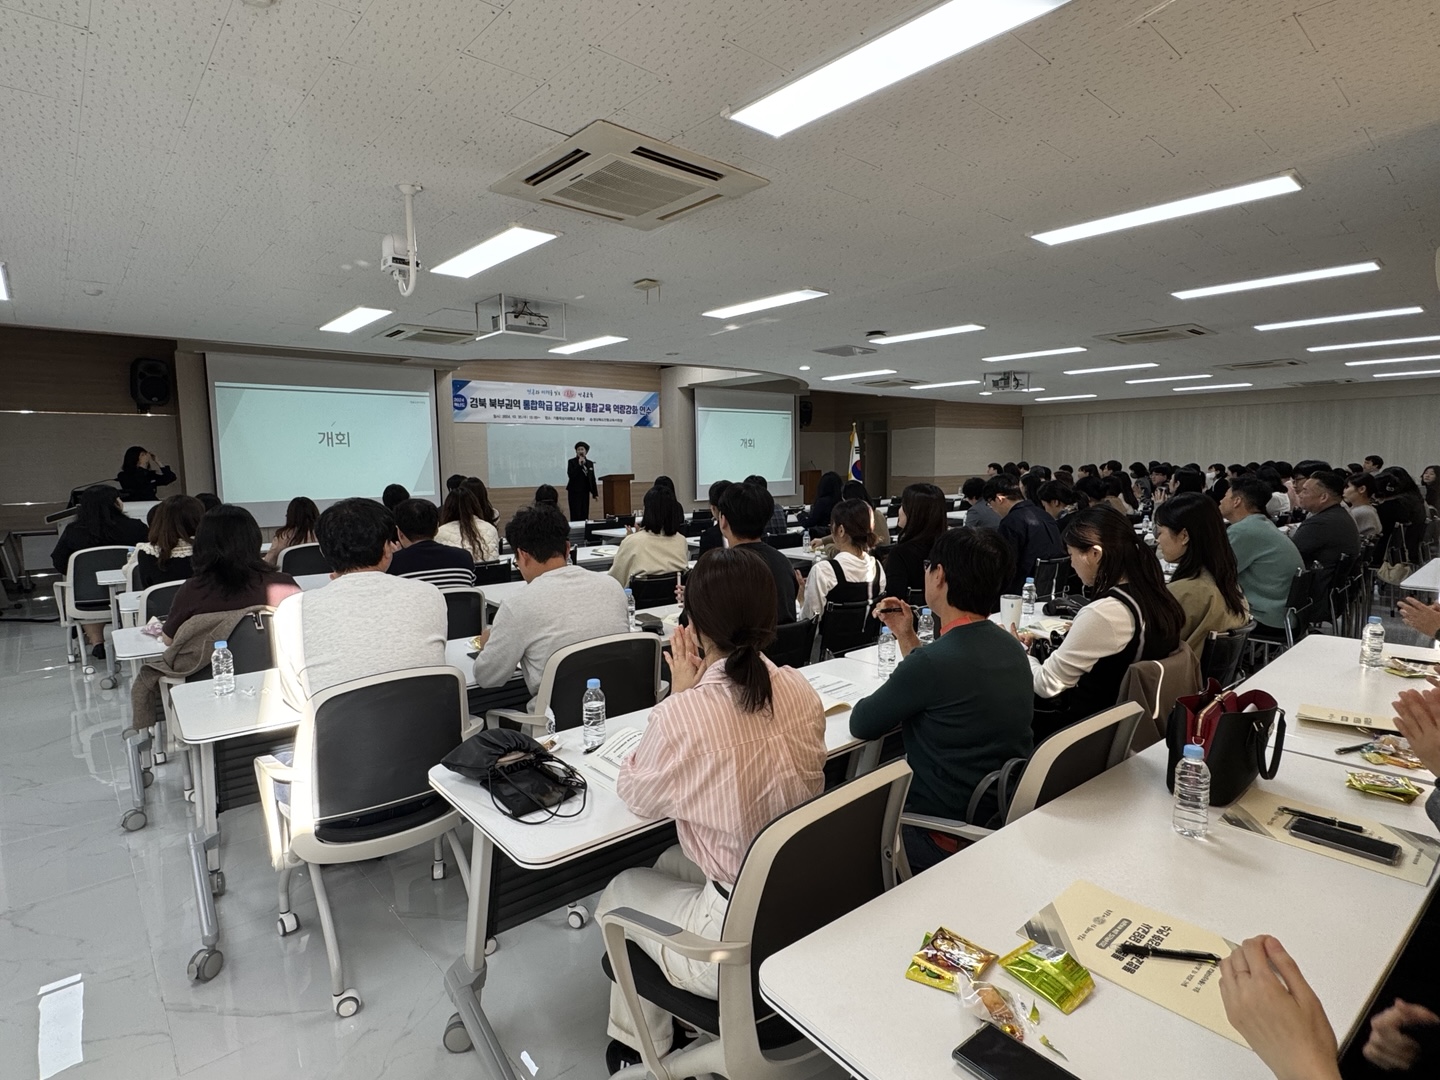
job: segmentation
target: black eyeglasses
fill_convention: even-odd
[[[922,566],[924,571],[927,572],[935,565],[931,560],[926,559],[922,561]]]

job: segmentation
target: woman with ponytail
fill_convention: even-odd
[[[662,854],[653,869],[627,869],[612,881],[598,903],[598,914],[620,907],[632,908],[719,940],[732,887],[750,843],[771,820],[822,792],[825,722],[820,699],[799,671],[776,667],[761,651],[775,639],[777,605],[773,575],[764,560],[743,545],[704,552],[688,578],[685,598],[690,627],[678,627],[672,640],[671,694],[652,710],[643,737],[621,767],[616,790],[629,809],[643,818],[674,818],[680,843]],[[718,995],[718,968],[691,961],[650,942],[637,942],[659,963],[672,985],[712,999]],[[622,996],[612,985],[607,1061],[613,1069],[638,1061],[634,1023]],[[658,1052],[666,1053],[672,1045],[671,1016],[642,1000],[643,1018]]]

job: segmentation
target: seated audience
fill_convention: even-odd
[[[1079,479],[1092,479],[1099,480],[1101,479],[1098,468],[1095,464],[1085,464],[1080,466],[1079,471]]]
[[[315,530],[319,517],[319,509],[312,499],[303,496],[292,498],[287,506],[285,523],[277,530],[264,557],[271,566],[278,566],[280,556],[286,548],[316,542]]]
[[[875,502],[870,496],[865,486],[861,481],[849,480],[842,487],[842,500],[859,499],[865,501],[874,508]],[[892,543],[885,514],[877,510],[873,516],[874,520],[875,547],[887,547]]]
[[[445,665],[447,610],[443,597],[432,584],[387,574],[397,524],[388,510],[369,499],[351,498],[338,501],[321,514],[317,527],[318,542],[332,569],[332,580],[323,587],[291,595],[277,607],[273,631],[281,689],[290,707],[303,711],[307,700],[331,687],[368,676],[404,669]]]
[[[1199,658],[1209,633],[1242,627],[1250,620],[1249,608],[1239,584],[1234,553],[1226,539],[1224,521],[1214,500],[1201,493],[1182,493],[1165,502],[1156,513],[1156,541],[1161,558],[1176,566],[1168,587],[1181,606],[1185,619],[1179,635]]]
[[[1284,480],[1273,466],[1263,466],[1254,472],[1254,476],[1265,484],[1268,489],[1267,501],[1262,509],[1266,516],[1273,521],[1282,516],[1298,510],[1298,506],[1292,500],[1287,483],[1293,486],[1294,480]]]
[[[1373,498],[1377,485],[1375,477],[1371,474],[1361,471],[1355,471],[1346,478],[1343,494],[1343,498],[1356,525],[1358,533],[1363,542],[1379,536],[1382,530],[1380,519],[1373,503]]]
[[[212,493],[204,492],[196,493],[195,497],[202,505],[207,513],[222,504],[219,498]]]
[[[137,545],[131,559],[135,566],[134,583],[138,589],[145,589],[157,584],[184,580],[192,575],[193,538],[205,511],[197,499],[186,495],[173,495],[157,504],[150,520],[147,540]]]
[[[1421,485],[1424,491],[1424,501],[1430,509],[1430,516],[1433,517],[1440,512],[1440,466],[1432,465],[1424,467],[1421,477]]]
[[[825,560],[817,560],[806,580],[804,600],[799,615],[800,619],[813,619],[823,614],[827,598],[837,584],[862,584],[873,601],[883,594],[886,586],[885,574],[879,563],[869,552],[874,547],[873,510],[869,503],[858,499],[848,499],[837,504],[831,515],[831,539],[835,547],[835,555]]]
[[[724,540],[719,523],[720,505],[723,494],[733,482],[721,479],[712,483],[708,490],[708,501],[712,523],[701,532],[697,556],[709,550],[724,546]]]
[[[972,476],[963,483],[961,491],[962,496],[969,504],[963,525],[970,528],[979,528],[983,527],[998,528],[1001,517],[982,499],[987,479]],[[1000,475],[998,470],[992,476]]]
[[[1369,455],[1364,458],[1363,467],[1364,471],[1374,474],[1379,473],[1384,467],[1384,459],[1378,455]]]
[[[1304,562],[1293,542],[1281,532],[1265,514],[1264,506],[1273,493],[1269,484],[1257,477],[1245,476],[1233,481],[1219,508],[1228,526],[1226,535],[1235,557],[1239,584],[1246,597],[1251,615],[1259,624],[1274,629],[1283,627],[1288,597],[1295,575],[1303,569]]]
[[[145,540],[148,534],[147,523],[124,515],[117,488],[106,484],[89,487],[79,497],[77,514],[64,528],[52,552],[52,565],[63,577],[68,571],[70,555],[91,547],[136,545]],[[103,616],[98,623],[81,623],[81,629],[94,657],[104,657],[103,628],[111,621],[108,607],[99,613]]]
[[[1172,465],[1165,463],[1158,463],[1152,462],[1149,467],[1149,477],[1152,491],[1158,497],[1161,491],[1168,493],[1171,485],[1171,480],[1175,471]]]
[[[1354,559],[1359,553],[1361,544],[1358,528],[1342,501],[1345,479],[1339,472],[1316,470],[1297,489],[1300,506],[1306,513],[1305,519],[1290,536],[1306,565],[1318,564],[1327,571],[1333,569],[1343,555]],[[1320,583],[1317,592],[1328,588],[1328,575],[1327,580]]]
[[[1205,474],[1206,492],[1217,504],[1228,490],[1229,482],[1227,477],[1225,464],[1216,463],[1209,466]]]
[[[399,484],[391,484],[386,486],[382,494],[381,501],[384,506],[393,513],[397,506],[411,497],[407,489]]]
[[[558,491],[553,485],[547,484],[543,484],[536,488],[532,502],[537,505],[544,503],[558,507]]]
[[[1016,563],[1013,574],[1004,591],[1010,594],[1020,594],[1026,578],[1033,577],[1037,560],[1062,557],[1065,553],[1059,530],[1053,518],[1041,508],[1025,498],[1017,483],[1000,476],[987,482],[982,499],[1002,518],[997,530],[1016,554]]]
[[[983,479],[988,479],[999,475],[1003,470],[1003,466],[997,462],[992,462],[987,464],[985,477]]]
[[[300,589],[291,575],[277,572],[260,557],[260,530],[249,511],[240,506],[221,504],[202,517],[194,539],[192,560],[193,574],[177,591],[163,627],[162,640],[167,647],[186,620],[197,614],[231,611],[257,606],[275,607],[283,600]]]
[[[786,533],[789,529],[788,516],[782,505],[772,498],[773,507],[771,518],[766,527],[766,535],[778,535]],[[753,474],[746,477],[744,482],[754,484],[768,491],[768,482],[764,476]]]
[[[1204,474],[1197,468],[1187,467],[1177,470],[1172,478],[1171,489],[1171,494],[1190,493],[1199,493],[1204,491],[1205,485]]]
[[[556,650],[590,639],[629,632],[628,612],[622,586],[613,578],[569,563],[569,523],[558,508],[543,505],[521,508],[506,526],[506,541],[514,551],[517,568],[528,585],[507,599],[482,637],[474,666],[475,681],[482,687],[501,687],[513,677],[519,664],[531,697],[537,692],[546,663]]]
[[[1379,498],[1378,513],[1382,527],[1380,547],[1390,562],[1418,561],[1418,552],[1410,551],[1407,533],[1413,533],[1418,526],[1423,526],[1427,516],[1424,502],[1414,481],[1405,469],[1395,465],[1376,474],[1376,494]],[[1366,458],[1367,470],[1370,463],[1378,458]]]
[[[1052,518],[1059,522],[1077,509],[1082,509],[1089,505],[1089,500],[1086,496],[1078,494],[1071,486],[1060,480],[1052,480],[1042,484],[1037,493],[1039,503]]]
[[[796,597],[802,581],[789,559],[780,551],[762,540],[775,501],[766,488],[747,481],[740,484],[728,484],[721,495],[717,515],[717,524],[728,547],[744,549],[762,559],[773,577],[776,591],[776,611],[777,625],[796,622]]]
[[[820,699],[799,671],[774,666],[761,652],[775,637],[770,575],[759,561],[743,551],[716,549],[703,555],[689,578],[685,603],[691,626],[678,628],[672,641],[672,693],[653,709],[640,743],[622,765],[615,789],[628,808],[641,817],[674,819],[680,843],[663,853],[653,869],[629,869],[615,876],[599,900],[597,914],[626,906],[713,939],[720,939],[730,894],[752,840],[775,818],[823,791],[825,719]],[[714,999],[718,993],[717,966],[685,959],[651,942],[637,943],[661,964],[668,980],[685,991]],[[606,1054],[610,1070],[639,1061],[632,1049],[638,1041],[629,1009],[617,987],[612,987],[608,1032],[614,1040]],[[658,1052],[667,1053],[673,1044],[672,1018],[652,1003],[641,1001],[642,1019]]]
[[[434,538],[439,543],[464,549],[476,563],[495,561],[499,556],[499,535],[493,523],[486,518],[479,497],[466,480],[447,496],[440,512],[440,525]]]
[[[801,510],[797,516],[799,524],[806,527],[810,536],[817,537],[826,535],[830,530],[830,515],[836,504],[840,501],[843,482],[839,474],[833,471],[827,471],[822,475],[818,484],[815,499],[808,510]]]
[[[1119,474],[1109,474],[1103,480],[1105,495],[1102,502],[1126,516],[1138,510],[1138,502],[1133,491],[1133,484],[1125,477]]]
[[[619,544],[609,574],[624,587],[634,575],[681,572],[689,566],[688,542],[682,531],[684,516],[672,488],[657,486],[646,491],[643,502],[643,514],[639,525],[627,534]]]
[[[1062,644],[1042,659],[1030,656],[1036,702],[1033,725],[1036,743],[1057,731],[1114,705],[1128,667],[1137,660],[1162,660],[1176,651],[1185,617],[1179,603],[1166,588],[1155,554],[1136,536],[1128,519],[1105,506],[1074,513],[1067,523],[1063,537],[1072,567],[1094,599],[1080,610]],[[1033,652],[1034,637],[1027,632],[1017,632],[1020,641]]]
[[[1032,749],[1033,680],[1024,651],[1004,629],[989,621],[988,615],[998,609],[1002,587],[1012,574],[1013,552],[994,530],[959,528],[943,533],[932,545],[924,578],[924,594],[936,623],[935,642],[922,647],[913,627],[912,607],[903,600],[882,599],[875,613],[895,634],[903,660],[878,690],[855,704],[849,721],[852,736],[878,740],[899,724],[913,777],[904,809],[911,813],[963,820],[974,789],[983,777],[1012,758],[1029,756]],[[959,849],[957,838],[906,825],[901,831],[911,872],[919,873]],[[981,822],[998,808],[992,804],[982,809]]]
[[[442,590],[471,587],[475,582],[475,568],[472,556],[462,548],[438,543],[435,538],[439,523],[438,510],[431,501],[417,498],[404,500],[394,508],[393,514],[398,537],[398,549],[393,552],[386,572],[392,575],[426,581]]]
[[[668,488],[673,495],[677,494],[673,479],[666,475],[662,474],[657,476],[652,486],[659,487]]]
[[[909,484],[902,492],[897,518],[898,540],[887,552],[884,564],[887,594],[908,600],[912,591],[923,591],[925,584],[924,564],[936,540],[948,530],[947,504],[940,489],[933,484]]]

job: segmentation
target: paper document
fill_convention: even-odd
[[[612,788],[617,781],[621,765],[626,757],[632,752],[642,737],[642,732],[636,728],[626,727],[617,730],[604,741],[599,749],[582,757],[582,767],[608,781]]]
[[[1399,732],[1393,713],[1385,715],[1358,713],[1346,710],[1317,705],[1301,704],[1295,714],[1296,720],[1355,728],[1366,728],[1392,732]]]
[[[1084,881],[1078,881],[1027,922],[1018,935],[1068,951],[1094,975],[1122,987],[1242,1045],[1248,1045],[1227,1020],[1219,993],[1219,968],[1214,964],[1128,956],[1116,951],[1124,943],[1210,953],[1224,958],[1237,946],[1220,935],[1147,908]]]
[[[833,676],[815,673],[806,673],[807,680],[821,698],[822,705],[825,715],[850,708],[864,696],[859,687],[847,680]]]

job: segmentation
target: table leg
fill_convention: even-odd
[[[215,772],[214,743],[200,743],[200,763],[198,773],[195,777],[198,822],[205,836],[219,836],[218,815],[216,807],[217,787]],[[208,865],[212,875],[220,870],[218,842],[208,849]]]
[[[489,1080],[518,1080],[481,1005],[480,994],[486,978],[486,939],[494,847],[482,830],[476,828],[471,860],[470,889],[468,900],[465,953],[448,968],[445,979],[447,992],[458,1011],[447,1026],[444,1036],[445,1046],[455,1053],[474,1048],[480,1061],[482,1074]]]

